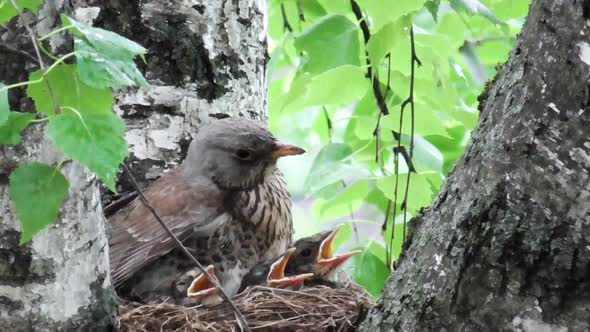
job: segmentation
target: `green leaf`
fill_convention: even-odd
[[[407,33],[403,30],[412,24],[410,20],[401,19],[394,22],[392,22],[384,26],[372,36],[367,44],[367,50],[369,54],[371,63],[373,67],[378,67],[381,62],[387,53],[391,52],[395,45],[404,38],[407,38]],[[394,57],[398,57],[397,53]]]
[[[420,10],[424,6],[425,0],[405,0],[401,1],[389,0],[384,1],[382,0],[360,0],[358,1],[360,8],[367,12],[371,19],[370,21],[372,24],[371,31],[377,31],[387,24],[398,20],[400,17],[411,14],[416,11]]]
[[[308,61],[304,65],[302,70],[317,74],[321,73],[330,69],[345,65],[360,65],[360,60],[359,56],[360,48],[359,38],[357,26],[346,17],[341,15],[329,15],[319,20],[296,38],[295,43],[296,49],[300,52],[305,52],[308,57]]]
[[[110,113],[114,104],[111,89],[98,89],[91,87],[80,81],[76,73],[76,65],[59,65],[50,71],[46,78],[50,83],[54,94],[60,107],[71,107],[83,113]],[[27,89],[27,94],[34,100],[37,111],[51,116],[55,114],[54,104],[47,85],[44,81],[40,83],[30,85]],[[40,71],[36,71],[30,75],[30,80],[35,80],[40,79],[42,75]]]
[[[352,154],[352,150],[349,145],[342,143],[333,143],[323,147],[316,157],[312,165],[311,170],[313,171],[314,169],[326,164],[336,162],[340,162],[351,154]]]
[[[14,17],[18,15],[18,12],[14,8],[9,0],[0,0],[0,24],[3,24],[9,21]],[[16,0],[15,2],[21,11],[28,9],[37,15],[39,7],[43,2],[43,0]]]
[[[414,140],[413,162],[416,167],[422,166],[430,170],[440,173],[444,172],[443,171],[444,158],[442,153],[432,144],[421,136],[415,135]],[[410,137],[406,135],[402,135],[402,144],[409,147],[410,143]]]
[[[497,18],[495,14],[478,0],[448,0],[453,8],[458,11],[462,11],[466,12],[470,14],[479,15],[484,17],[494,24],[507,25],[503,21]]]
[[[345,65],[327,71],[312,78],[307,88],[306,105],[310,106],[315,105],[344,105],[349,104],[362,98],[370,86],[369,80],[365,78],[365,71],[357,66]]]
[[[1,126],[8,120],[10,109],[9,111],[8,91],[7,89],[3,89],[5,85],[4,84],[0,82],[0,126]]]
[[[305,181],[304,187],[310,195],[329,185],[348,178],[354,175],[358,176],[365,173],[364,170],[345,162],[344,159],[352,153],[352,149],[347,144],[339,143],[333,143],[323,147],[318,154],[312,165]]]
[[[146,85],[147,82],[132,60],[138,55],[143,59],[146,49],[136,43],[113,32],[98,28],[94,28],[74,20],[65,15],[61,15],[64,24],[73,26],[72,30],[75,37],[76,37],[74,42],[80,78],[84,83],[96,88],[120,88],[126,86],[137,86]]]
[[[443,136],[449,136],[445,128],[442,124],[442,120],[437,115],[437,113],[426,107],[416,107],[415,116],[415,134],[424,136],[425,135],[430,135],[437,134]],[[390,114],[383,117],[381,121],[381,127],[398,132],[399,130],[399,114]],[[411,134],[411,111],[410,113],[409,105],[404,112],[404,125],[401,133],[409,135]]]
[[[356,211],[364,205],[365,199],[368,195],[370,189],[368,180],[359,180],[348,186],[332,198],[324,202],[323,203],[320,208],[320,221],[327,221],[350,215]]]
[[[433,18],[435,22],[438,22],[438,12],[440,4],[440,0],[427,0],[425,4],[424,5],[428,11],[429,11]]]
[[[67,180],[59,170],[44,164],[35,162],[17,168],[10,176],[9,196],[16,206],[16,213],[22,226],[21,244],[28,242],[33,236],[47,226],[56,222],[61,207],[69,188],[69,184]]]
[[[342,245],[350,240],[352,236],[353,229],[351,225],[351,221],[347,222],[346,222],[338,232],[335,238],[333,243],[333,247],[336,249],[340,248],[341,246]]]
[[[421,174],[411,173],[410,184],[408,192],[408,210],[411,214],[417,212],[420,208],[429,206],[434,198],[430,183],[428,180],[429,177],[434,175],[434,173],[423,173]],[[386,197],[393,201],[395,197],[394,192],[395,184],[395,175],[394,175],[381,178],[377,180],[377,185]],[[398,205],[402,203],[404,198],[408,174],[399,174],[399,178],[397,196]]]
[[[80,52],[77,56],[79,74],[82,81],[91,86],[97,88],[106,88],[108,87],[116,89],[128,86],[144,86],[148,84],[143,76],[134,63],[134,62],[126,59],[122,60],[114,58],[108,58],[105,54],[100,53],[87,42],[79,39],[75,41],[75,51]]]
[[[327,12],[345,15],[349,13],[350,13],[350,1],[348,0],[319,0],[322,5],[326,8]],[[307,1],[303,1],[301,2],[305,2]]]
[[[125,131],[125,125],[122,119],[114,113],[83,113],[79,116],[72,111],[68,111],[50,119],[47,132],[48,137],[55,143],[56,147],[68,157],[79,161],[97,175],[112,191],[116,191],[115,184],[116,173],[127,154],[127,145],[124,137]]]
[[[501,19],[507,21],[511,19],[520,19],[526,16],[528,12],[531,0],[497,0],[492,3],[489,3],[490,8],[494,13],[497,16]]]
[[[140,45],[132,41],[113,32],[98,28],[92,27],[76,21],[69,17],[62,14],[61,17],[64,25],[72,25],[73,27],[72,31],[77,38],[86,40],[94,47],[98,50],[106,54],[119,59],[131,59],[138,55],[142,55],[146,53],[146,49]]]
[[[35,114],[29,113],[9,112],[7,121],[4,124],[0,125],[0,144],[15,145],[20,143],[22,139],[20,132],[28,126],[33,118],[35,118]]]
[[[392,262],[398,259],[404,242],[403,235],[403,216],[398,216],[395,221],[391,220],[388,222],[388,226],[386,230],[383,235],[383,239],[387,242],[388,246],[392,235],[392,229],[394,237],[392,242],[391,255],[391,260]]]
[[[373,241],[368,247],[364,249],[362,253],[357,255],[352,258],[354,266],[352,277],[355,281],[362,286],[375,297],[379,297],[387,279],[390,275],[390,272],[385,261],[386,255],[385,249],[379,244]]]
[[[309,83],[311,80],[311,75],[307,74],[303,74],[297,76],[291,83],[289,91],[282,97],[278,101],[276,104],[278,109],[282,111],[286,111],[290,109],[300,110],[303,109],[303,104]]]

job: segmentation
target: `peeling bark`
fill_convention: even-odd
[[[397,269],[388,282],[381,299],[360,328],[365,331],[508,331],[588,331],[590,327],[590,130],[590,61],[583,48],[589,43],[590,27],[589,2],[572,0],[539,0],[533,2],[525,27],[509,60],[501,69],[482,100],[480,123],[464,156],[447,179],[433,205],[414,220],[409,242]]]
[[[66,12],[84,22],[116,32],[148,48],[147,64],[137,63],[149,82],[149,86],[141,89],[129,88],[116,93],[117,104],[115,110],[126,119],[128,140],[131,156],[127,162],[141,184],[145,186],[184,158],[188,144],[199,126],[213,117],[242,116],[267,121],[265,70],[267,60],[264,19],[265,1],[137,1],[58,0],[46,2],[38,17],[45,18],[35,25],[39,34],[44,34],[59,26],[58,12]],[[72,162],[63,168],[71,185],[68,198],[63,207],[57,224],[41,232],[27,245],[19,246],[20,228],[14,212],[14,206],[8,197],[8,176],[14,168],[26,162],[36,160],[54,165],[61,157],[45,137],[42,124],[25,130],[22,144],[15,146],[0,146],[0,325],[2,331],[70,331],[105,330],[113,326],[116,303],[110,284],[108,261],[108,226],[102,214],[102,204],[109,203],[113,197],[84,167]],[[36,64],[20,54],[0,46],[0,80],[8,84],[27,80],[29,72],[36,69]],[[1,43],[32,53],[32,47],[17,19],[0,31]],[[11,106],[22,111],[32,111],[34,106],[23,90],[11,90],[9,95]],[[52,49],[62,54],[68,50],[69,40],[66,35],[57,35],[51,39]],[[131,187],[121,175],[117,186],[121,194],[130,191]],[[26,19],[34,20],[31,14]]]

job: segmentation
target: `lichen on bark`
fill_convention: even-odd
[[[265,70],[267,60],[264,22],[265,2],[261,1],[132,1],[114,1],[76,0],[72,1],[46,1],[41,11],[43,18],[35,27],[41,35],[59,27],[58,13],[65,12],[87,23],[113,31],[139,43],[148,49],[147,64],[137,63],[149,82],[147,87],[126,89],[116,92],[116,111],[125,119],[131,156],[128,162],[143,187],[182,160],[193,134],[202,123],[224,116],[243,116],[263,121],[267,120]],[[36,125],[25,131],[23,143],[16,146],[0,146],[0,325],[3,331],[55,330],[59,331],[106,330],[115,323],[116,304],[110,283],[108,260],[108,228],[102,212],[102,204],[111,202],[112,195],[99,185],[95,177],[77,163],[66,164],[63,171],[71,184],[68,198],[63,207],[58,222],[40,233],[27,246],[18,246],[20,227],[14,213],[14,206],[8,197],[8,176],[15,167],[29,161],[36,160],[55,165],[61,158],[44,135],[44,125]],[[35,69],[36,64],[22,55],[0,48],[0,70],[0,81],[11,83],[26,81],[30,71]],[[24,30],[17,20],[12,20],[0,34],[3,41],[15,49],[31,50]],[[22,90],[10,90],[10,106],[21,111],[33,111],[34,105]],[[68,49],[69,38],[65,35],[57,35],[50,40],[51,50],[64,54]],[[128,183],[120,175],[117,188],[122,194],[130,190]],[[27,13],[27,20],[34,21],[33,16]]]

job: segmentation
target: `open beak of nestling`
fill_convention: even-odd
[[[287,289],[297,289],[302,285],[304,281],[310,279],[315,275],[312,273],[307,273],[291,276],[285,277],[285,269],[290,258],[295,250],[295,248],[290,248],[283,256],[271,265],[270,270],[267,276],[267,285],[271,287]]]
[[[204,274],[199,274],[192,282],[187,291],[187,296],[192,300],[198,303],[200,303],[206,306],[212,306],[221,303],[223,300],[219,294],[218,291],[210,281]],[[209,274],[217,280],[217,277],[215,276],[214,269],[213,265],[210,265],[205,268]]]
[[[304,149],[293,145],[278,143],[275,147],[274,151],[272,153],[272,158],[276,160],[277,159],[282,157],[294,155],[298,155],[302,154],[306,152]]]
[[[317,262],[321,276],[330,275],[343,265],[346,261],[357,254],[361,253],[361,250],[357,250],[351,251],[347,253],[339,255],[334,255],[334,241],[339,231],[344,225],[339,225],[321,242],[320,247],[318,253]]]

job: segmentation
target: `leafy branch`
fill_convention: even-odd
[[[269,83],[270,115],[279,134],[292,136],[313,146],[318,138],[324,143],[312,164],[303,187],[304,192],[315,199],[312,212],[319,223],[330,222],[337,218],[349,218],[352,210],[357,216],[370,214],[373,206],[386,215],[383,220],[357,223],[363,227],[361,234],[378,233],[383,240],[375,238],[363,239],[363,253],[354,258],[353,278],[377,296],[394,266],[391,262],[401,253],[404,232],[410,216],[431,203],[446,174],[461,154],[477,121],[477,96],[481,88],[477,79],[481,71],[493,72],[495,65],[505,60],[527,10],[529,0],[512,0],[509,12],[501,2],[485,5],[479,0],[448,0],[443,12],[441,0],[415,1],[297,1],[270,0],[269,45],[278,45],[270,55],[274,65],[269,67],[269,77],[277,77]],[[288,125],[305,119],[305,112],[323,111],[328,107],[335,112],[330,127],[320,113],[312,128],[304,134]],[[295,35],[284,27],[284,17],[288,16],[291,24],[296,23],[297,11],[305,13],[305,19]],[[297,226],[310,233],[318,228],[314,225],[302,224],[296,219]],[[503,20],[510,20],[510,29],[493,14],[501,12]],[[471,45],[472,53],[462,52],[461,46]],[[402,122],[397,112],[402,103],[404,109]],[[424,65],[421,71],[415,70],[422,60]],[[472,68],[473,59],[477,60],[478,68]],[[341,181],[345,181],[348,188],[342,189]]]
[[[391,52],[387,53],[386,58],[388,59],[387,82],[385,93],[381,93],[380,81],[378,77],[376,64],[372,64],[367,48],[366,50],[367,75],[372,82],[373,93],[380,111],[377,116],[377,120],[373,135],[376,139],[375,162],[378,163],[379,159],[379,137],[381,117],[390,114],[386,100],[388,92],[391,88],[390,84],[391,76]],[[400,122],[399,131],[390,130],[393,137],[398,143],[397,147],[394,151],[395,183],[393,209],[397,206],[397,202],[399,174],[399,154],[401,153],[407,165],[412,165],[412,152],[409,154],[402,152],[406,150],[401,145],[401,136],[403,125],[403,112],[406,102],[403,102],[400,117]],[[355,0],[350,0],[352,10],[357,19],[366,45],[370,42],[371,34],[367,22],[364,18],[360,7]],[[413,148],[414,124],[414,115],[413,111],[414,107],[413,98],[414,70],[412,61],[411,88],[410,97],[407,101],[412,103],[411,146],[411,151]],[[389,216],[392,206],[391,200],[388,200],[385,216],[381,229],[384,235],[387,229]],[[391,266],[391,251],[395,231],[392,225],[391,236],[389,240],[389,252],[387,255],[387,265]],[[415,57],[414,39],[413,31],[411,28],[412,53]],[[404,223],[402,239],[405,239],[406,209],[404,209]],[[409,182],[410,176],[408,176],[407,184],[405,194],[404,202],[406,202],[409,188]],[[375,68],[375,74],[372,73]],[[419,61],[416,56],[415,60]],[[413,165],[411,169],[413,172]]]
[[[415,48],[415,40],[413,27],[410,28],[411,56],[410,90],[409,95],[401,104],[399,126],[399,131],[402,132],[403,124],[403,117],[406,106],[410,105],[411,120],[410,129],[410,151],[408,156],[406,149],[402,149],[401,140],[398,140],[398,144],[394,151],[395,176],[394,197],[393,206],[397,208],[399,177],[399,155],[401,152],[405,159],[406,158],[409,171],[407,175],[403,201],[401,205],[403,212],[403,218],[402,239],[406,240],[407,218],[407,211],[411,174],[415,172],[412,161],[413,157],[415,122],[415,106],[414,95],[415,73],[415,65],[421,66],[421,62],[417,56]],[[389,246],[392,247],[394,239],[394,233],[392,229],[389,241]]]
[[[35,51],[42,74],[45,76],[45,67],[44,62],[41,56],[35,35],[33,31],[27,22],[23,23],[23,24],[28,33]],[[46,81],[47,88],[52,99],[56,113],[60,112],[59,111],[59,107],[56,100],[55,95],[50,83]],[[10,0],[12,6],[16,11],[19,16],[22,16],[22,10],[17,4],[15,0]]]

